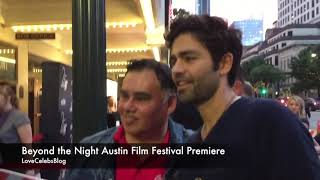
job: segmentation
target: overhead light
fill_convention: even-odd
[[[154,57],[156,61],[160,62],[160,55],[159,48],[158,47],[154,47],[152,48]]]
[[[126,61],[107,61],[106,65],[107,63],[107,66],[122,66],[130,64],[132,62]]]
[[[153,13],[151,0],[140,0],[140,3],[142,10],[146,25],[147,29],[150,30],[151,30],[155,28],[155,23]]]
[[[14,59],[4,57],[0,57],[0,61],[3,62],[14,64],[16,64],[16,60]]]
[[[127,69],[125,68],[121,69],[107,69],[107,72],[110,73],[123,73],[127,72]]]
[[[68,31],[72,30],[72,24],[48,24],[46,25],[22,25],[12,26],[11,29],[15,32],[26,32],[24,31],[31,32],[39,32],[37,31],[44,32],[58,31],[62,31],[66,30]],[[113,28],[125,28],[136,27],[136,25],[142,23],[137,21],[135,22],[107,22],[105,26],[108,29],[112,27]]]
[[[146,52],[151,49],[148,47],[143,47],[141,48],[114,48],[106,49],[106,53],[139,53]],[[64,52],[66,53],[64,54],[71,55],[73,54],[73,50],[65,50]]]

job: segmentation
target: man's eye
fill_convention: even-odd
[[[175,65],[176,61],[176,59],[175,58],[171,58],[170,61],[170,66],[171,68]]]
[[[144,96],[143,96],[136,97],[136,100],[141,101],[145,101],[149,100],[149,97]]]
[[[192,56],[189,56],[185,57],[186,62],[187,61],[191,61],[196,59],[197,58]]]

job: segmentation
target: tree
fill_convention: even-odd
[[[257,56],[244,63],[241,65],[245,79],[251,82],[258,91],[261,96],[266,97],[269,95],[267,94],[272,94],[274,88],[280,81],[285,79],[286,78],[284,73],[272,65],[268,64],[266,64],[264,60],[261,56]]]
[[[175,18],[179,18],[188,16],[191,14],[189,12],[184,9],[180,9],[182,8],[178,9],[174,8],[173,11],[173,16],[174,14]]]
[[[252,69],[250,73],[251,79],[255,82],[261,81],[267,84],[272,84],[280,81],[285,79],[285,76],[283,72],[269,64],[262,64],[258,66],[257,66]]]
[[[263,61],[265,60],[260,56],[256,56],[258,57],[255,57],[241,64],[241,66],[244,76],[245,79],[251,82],[254,82],[251,75],[251,71],[256,67],[263,64],[267,64]]]
[[[295,78],[298,81],[293,85],[293,89],[297,92],[305,91],[310,89],[317,88],[318,90],[318,96],[320,96],[320,91],[319,93],[320,85],[320,45],[309,47],[300,52],[297,57],[294,57],[290,65],[291,69],[292,69],[291,76]]]

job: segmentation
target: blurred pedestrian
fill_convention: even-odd
[[[115,98],[112,96],[108,96],[107,99],[107,127],[110,128],[115,127],[117,124],[117,122],[120,123],[120,116],[118,112],[117,111],[117,106]]]
[[[15,92],[8,82],[1,82],[0,85],[0,142],[5,144],[12,143],[20,144],[21,143],[27,146],[27,147],[31,148],[32,138],[32,130],[30,120],[26,114],[19,110],[18,100],[16,96]],[[34,170],[27,170],[25,173],[29,175],[34,175]],[[26,170],[19,170],[20,172]]]
[[[242,69],[240,68],[237,74],[235,82],[234,81],[233,89],[236,95],[241,96],[249,97],[253,97],[255,96],[253,87],[252,86],[250,82],[244,80]]]

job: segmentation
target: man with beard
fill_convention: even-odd
[[[169,119],[169,115],[175,110],[177,101],[176,92],[176,88],[171,77],[171,72],[169,67],[152,59],[133,60],[128,66],[126,74],[120,89],[120,97],[118,109],[121,119],[121,123],[120,127],[114,127],[91,136],[84,139],[81,143],[102,143],[126,145],[135,144],[157,144],[184,143],[191,132],[184,129],[182,125],[176,123]],[[142,179],[147,180],[162,179],[166,171],[167,164],[169,163],[169,159],[166,159],[161,156],[133,156],[129,155],[117,155],[113,158],[107,160],[103,158],[99,158],[99,160],[109,162],[102,162],[109,167],[102,166],[98,169],[82,170],[76,169],[68,172],[66,179],[93,179],[97,180],[114,179],[118,180],[127,179]],[[100,163],[98,161],[93,163]]]
[[[179,99],[183,102],[195,104],[203,119],[203,125],[195,135],[190,138],[190,143],[213,144],[226,145],[225,161],[218,165],[214,158],[198,158],[202,161],[194,161],[193,164],[197,164],[198,168],[185,170],[184,163],[177,163],[176,167],[166,175],[168,179],[197,179],[232,180],[236,179],[269,180],[299,180],[304,179],[313,180],[320,179],[320,164],[316,154],[310,134],[303,128],[297,117],[284,107],[273,101],[237,96],[232,88],[239,68],[242,53],[241,34],[238,30],[231,28],[221,18],[215,17],[193,15],[177,19],[171,24],[169,32],[165,37],[167,45],[170,49],[170,62],[173,79],[177,87]]]

